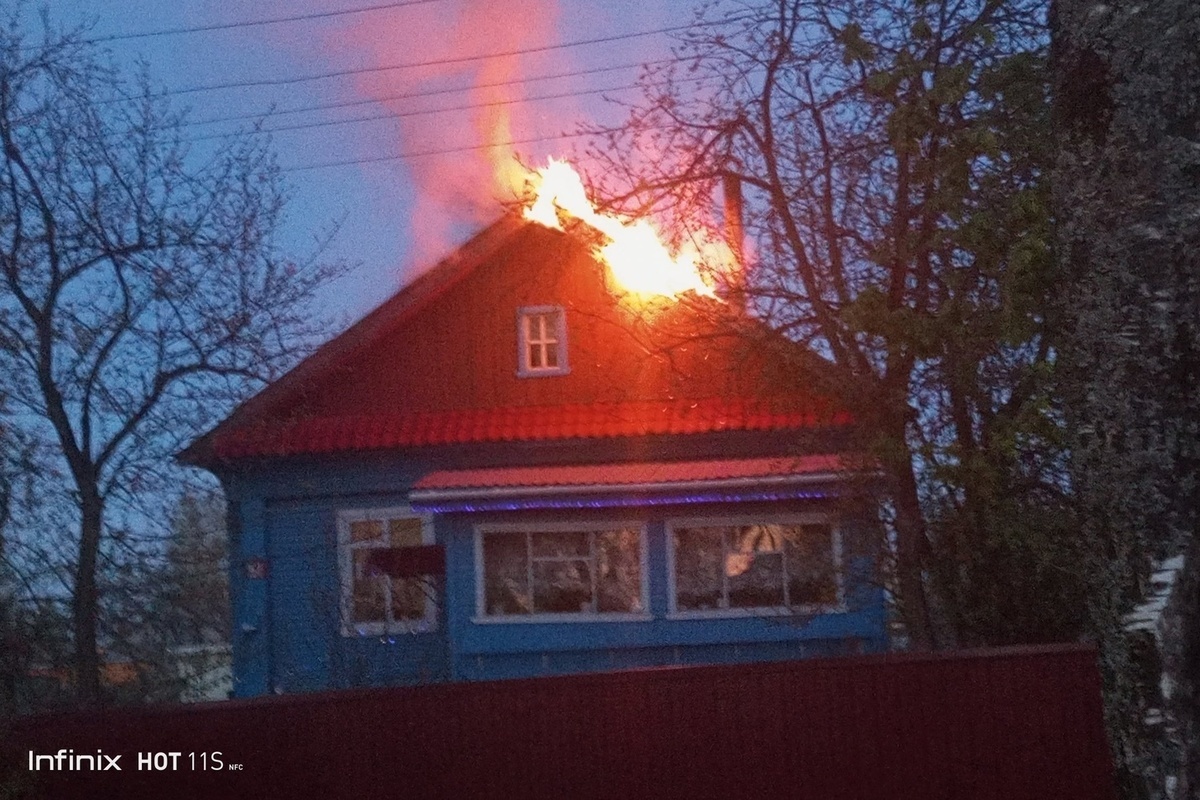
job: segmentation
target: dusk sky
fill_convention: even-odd
[[[602,100],[605,95],[634,99],[635,64],[670,56],[670,33],[654,33],[591,44],[572,43],[658,30],[691,22],[696,0],[645,2],[582,0],[432,0],[385,3],[380,0],[272,0],[251,4],[146,0],[75,0],[48,4],[52,21],[61,26],[89,25],[90,34],[124,66],[143,58],[155,84],[171,92],[174,104],[191,109],[187,135],[199,151],[219,145],[219,135],[255,123],[258,114],[265,129],[304,126],[271,134],[291,186],[292,204],[285,244],[290,251],[309,252],[322,231],[341,225],[327,256],[358,264],[327,296],[327,308],[344,324],[360,317],[499,212],[492,168],[480,147],[485,141],[520,142],[512,148],[525,163],[541,164],[551,155],[570,155],[579,138],[549,138],[573,131],[579,123],[617,123],[622,112]],[[384,70],[380,67],[433,61],[441,64]],[[230,25],[237,27],[153,35],[159,32]],[[326,15],[315,19],[246,24],[308,15]],[[301,79],[330,73],[349,73],[310,80]],[[523,51],[506,57],[475,57]]]

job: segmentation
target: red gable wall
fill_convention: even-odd
[[[605,273],[576,238],[531,224],[513,236],[508,246],[385,338],[353,358],[308,397],[307,410],[320,415],[358,414],[367,411],[424,411],[594,403],[630,400],[664,400],[681,396],[697,398],[764,393],[770,388],[761,379],[747,384],[748,372],[762,370],[742,343],[727,335],[717,338],[704,314],[725,312],[714,303],[695,311],[691,305],[660,301],[661,308],[641,316],[631,303],[619,303],[606,283]],[[564,376],[517,378],[517,311],[522,306],[557,305],[566,309],[570,374]],[[713,337],[707,342],[688,341],[696,332]]]
[[[751,403],[746,424],[759,428],[810,426],[834,420],[834,407],[797,382],[795,373],[764,353],[763,342],[732,333],[739,324],[762,333],[717,300],[655,301],[651,307],[625,296],[624,300],[578,236],[508,220],[480,235],[496,237],[497,243],[473,264],[461,265],[449,280],[431,274],[425,282],[445,281],[425,299],[383,326],[369,318],[332,343],[343,351],[325,367],[285,378],[267,403],[255,401],[215,432],[218,453],[229,456],[427,443],[434,440],[418,434],[401,441],[365,435],[360,429],[385,420],[396,431],[443,412],[467,413],[473,419],[503,410],[637,406],[643,416],[646,403],[690,406],[689,401]],[[519,307],[557,305],[566,309],[569,374],[549,377],[517,377]],[[332,440],[310,447],[305,444],[312,434],[325,435],[334,427],[340,432]],[[530,430],[518,438],[560,438],[550,431]],[[740,425],[715,414],[711,429]],[[480,436],[450,437],[461,441],[497,439],[485,430]],[[421,281],[388,303],[402,303]],[[269,443],[282,436],[289,442],[282,449]],[[372,324],[371,339],[354,342]],[[613,435],[580,429],[574,435]],[[454,258],[435,269],[456,268]],[[787,415],[767,419],[761,415],[783,411]],[[238,428],[255,434],[238,436]]]

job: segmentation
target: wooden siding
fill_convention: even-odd
[[[806,349],[775,334],[739,309],[711,298],[640,298],[623,292],[593,258],[583,229],[566,234],[506,215],[238,409],[231,417],[184,451],[182,460],[221,471],[241,468],[243,459],[320,452],[349,452],[433,444],[635,435],[642,431],[613,432],[610,415],[656,418],[642,407],[670,403],[689,409],[695,401],[721,401],[737,409],[715,415],[667,409],[667,417],[685,419],[689,433],[721,431],[728,425],[779,431],[847,424],[849,417],[819,380],[827,365]],[[518,310],[533,307],[564,309],[569,375],[518,377]],[[680,430],[657,421],[650,430],[660,433]],[[520,413],[532,409],[552,409],[547,418]],[[605,409],[597,421],[578,409]],[[468,431],[459,427],[464,415],[472,421]],[[572,418],[566,428],[555,413]]]
[[[325,417],[455,409],[474,409],[718,397],[812,397],[812,411],[829,414],[830,405],[800,386],[777,364],[773,375],[761,344],[733,335],[729,308],[715,301],[623,301],[603,269],[576,238],[532,224],[521,229],[489,259],[415,315],[366,348],[345,356],[321,381],[294,395],[292,408],[277,407],[272,416],[277,420],[295,414]],[[570,373],[562,376],[518,378],[517,317],[520,307],[557,306],[565,310]]]
[[[365,465],[272,469],[265,481],[234,488],[243,521],[233,549],[235,564],[261,556],[270,566],[266,579],[250,579],[234,570],[234,694],[239,697],[363,686],[409,685],[429,682],[546,676],[637,667],[723,663],[879,652],[886,647],[884,600],[873,574],[871,530],[847,531],[848,611],[798,618],[778,616],[689,619],[669,619],[665,519],[676,516],[833,511],[835,506],[817,501],[750,505],[707,504],[616,510],[585,510],[443,515],[434,520],[436,541],[447,549],[444,595],[436,631],[386,636],[343,636],[339,626],[339,590],[335,522],[339,510],[404,506],[404,486],[425,468],[410,460],[402,465]],[[649,619],[636,621],[538,622],[476,622],[475,525],[528,521],[627,519],[646,525]]]
[[[475,798],[792,798],[804,800],[1100,800],[1115,797],[1094,650],[1072,645],[933,656],[885,656],[786,663],[638,671],[574,677],[358,691],[187,706],[58,715],[20,720],[6,745],[10,774],[27,779],[26,753],[54,753],[61,749],[121,756],[122,772],[37,773],[33,798],[176,798],[350,797]],[[137,771],[137,752],[181,752],[178,771]],[[188,754],[215,752],[241,770],[194,771]]]

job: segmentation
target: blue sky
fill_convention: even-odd
[[[468,147],[484,141],[478,127],[507,110],[511,139],[539,138],[571,130],[580,122],[616,123],[621,113],[593,92],[632,84],[638,70],[621,68],[530,83],[527,78],[627,65],[670,56],[671,39],[666,33],[556,49],[499,59],[483,59],[416,69],[377,71],[309,81],[186,92],[174,95],[175,103],[190,108],[193,121],[274,111],[263,127],[332,122],[349,117],[408,115],[402,117],[277,132],[271,135],[293,191],[285,244],[295,252],[311,251],[315,239],[334,224],[341,226],[326,257],[345,259],[358,265],[325,298],[326,309],[344,324],[363,315],[499,211],[489,186],[491,170],[478,150],[400,159],[401,154]],[[311,20],[179,34],[116,39],[102,43],[122,65],[145,59],[155,84],[174,92],[219,84],[288,80],[324,73],[538,48],[657,29],[690,22],[694,0],[643,2],[584,0],[428,0],[408,7],[375,10]],[[94,38],[274,19],[382,5],[382,0],[272,0],[251,4],[149,0],[76,0],[48,4],[49,16],[58,25],[88,24]],[[540,163],[549,155],[568,154],[575,139],[521,144],[514,149],[525,160]],[[252,122],[245,120],[191,126],[189,137],[211,136]],[[419,111],[505,100],[512,105],[476,109],[415,114]],[[286,113],[315,106],[363,101],[361,105]],[[320,168],[313,165],[370,159],[369,163]],[[487,83],[504,85],[472,92],[456,90]],[[200,140],[196,150],[217,146],[219,140]],[[631,90],[615,90],[608,94],[633,99]]]

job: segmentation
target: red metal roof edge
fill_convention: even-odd
[[[721,398],[711,402],[686,401],[542,407],[538,406],[439,412],[422,412],[392,417],[348,417],[301,420],[284,425],[257,426],[230,432],[230,436],[217,443],[214,456],[224,459],[324,454],[360,450],[493,442],[618,438],[629,436],[703,434],[730,431],[794,430],[850,424],[849,414],[825,408],[775,408],[749,400]]]
[[[778,456],[732,459],[714,459],[679,461],[658,461],[612,464],[589,464],[550,466],[481,468],[435,471],[418,480],[413,487],[414,492],[434,493],[446,490],[504,489],[513,491],[536,490],[552,487],[588,488],[651,484],[672,485],[700,482],[755,480],[838,474],[850,471],[851,457],[836,454]]]
[[[182,463],[203,466],[210,464],[216,454],[213,449],[214,439],[231,428],[251,425],[296,386],[310,380],[331,367],[348,353],[367,346],[430,303],[468,275],[501,247],[531,224],[512,213],[506,213],[380,304],[357,322],[321,346],[286,373],[241,404],[223,420],[175,455]]]

